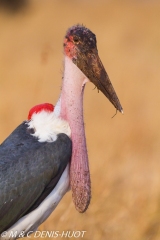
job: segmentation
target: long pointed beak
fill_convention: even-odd
[[[73,61],[79,68],[95,86],[105,95],[114,106],[116,109],[122,113],[123,113],[123,109],[118,98],[106,71],[98,55],[98,53],[97,49],[92,49],[92,51],[85,53],[79,52],[78,50],[77,54],[77,58],[75,59],[73,59]]]

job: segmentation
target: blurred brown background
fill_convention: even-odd
[[[93,84],[87,84],[84,99],[84,111],[92,184],[92,200],[88,211],[80,215],[75,209],[71,199],[71,192],[67,193],[51,216],[39,229],[44,230],[67,231],[86,230],[83,240],[94,240],[160,240],[160,120],[159,106],[160,98],[160,1],[142,1],[144,0],[87,1],[74,0],[62,1],[50,0],[40,1],[32,0],[30,1],[20,1],[22,6],[14,5],[12,1],[0,1],[0,139],[0,143],[11,133],[16,126],[26,119],[30,108],[38,103],[49,102],[56,104],[60,91],[62,72],[63,50],[62,46],[63,38],[68,27],[78,23],[82,23],[92,30],[96,35],[100,57],[108,73],[124,109],[124,115],[119,114],[112,118],[115,113],[115,109],[103,95],[95,90]]]

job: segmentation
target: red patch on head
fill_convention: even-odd
[[[43,103],[45,104],[40,104],[35,106],[30,109],[28,116],[28,120],[30,120],[31,119],[33,114],[36,113],[41,112],[43,110],[50,112],[53,112],[54,110],[54,106],[52,104],[48,103]]]
[[[64,40],[64,51],[67,56],[72,59],[74,56],[75,58],[76,53],[75,49],[75,45],[73,41],[73,37],[71,36],[68,38],[70,39],[66,38]]]

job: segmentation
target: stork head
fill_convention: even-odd
[[[123,110],[119,100],[106,72],[104,67],[98,55],[98,52],[96,44],[96,37],[94,33],[93,33],[87,28],[82,25],[76,25],[72,27],[67,31],[64,41],[64,51],[65,53],[73,62],[98,89],[105,95],[114,106],[117,110],[123,113]]]

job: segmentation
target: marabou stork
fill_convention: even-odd
[[[91,193],[91,189],[88,160],[83,118],[83,94],[85,84],[90,81],[107,97],[117,110],[123,112],[121,105],[107,74],[98,55],[96,43],[96,36],[87,28],[81,25],[75,25],[68,30],[64,39],[64,68],[62,88],[59,100],[54,108],[52,104],[41,104],[31,109],[27,120],[18,126],[13,132],[0,146],[0,182],[1,186],[0,195],[0,233],[7,231],[8,235],[4,237],[8,240],[10,231],[17,231],[17,234],[23,230],[26,234],[30,231],[35,231],[40,224],[49,216],[67,191],[71,186],[73,201],[78,212],[85,212],[90,202]]]

